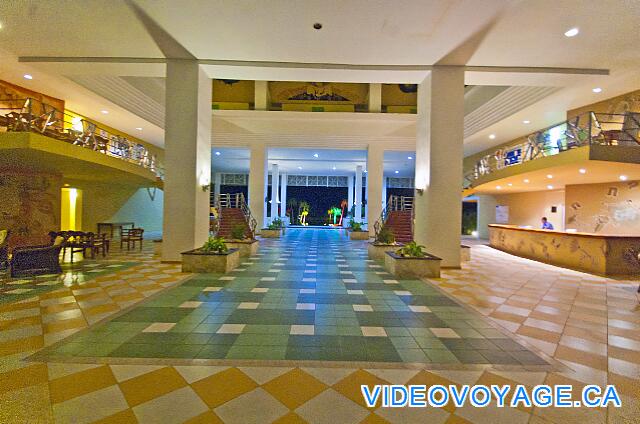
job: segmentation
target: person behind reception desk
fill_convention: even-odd
[[[548,221],[547,217],[543,217],[542,220],[542,229],[545,230],[554,230],[554,228],[552,224]]]

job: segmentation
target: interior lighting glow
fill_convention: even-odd
[[[580,30],[576,27],[575,27],[568,30],[564,33],[565,36],[570,38],[571,37],[578,35],[579,31]]]
[[[580,170],[579,168],[579,173],[582,174],[586,174],[587,170],[586,172],[586,169],[582,168]]]
[[[627,181],[628,177],[625,175],[620,175],[619,179],[622,181]]]
[[[490,134],[489,137],[489,139],[495,139],[496,137],[496,135],[494,134]]]
[[[598,87],[596,87],[591,90],[595,93],[599,93],[602,92],[602,88]]]

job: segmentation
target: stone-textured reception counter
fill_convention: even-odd
[[[640,236],[610,235],[586,233],[553,231],[494,224],[489,226],[490,240],[490,246],[508,253],[550,264],[602,275],[640,275]]]

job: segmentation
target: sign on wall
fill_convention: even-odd
[[[509,206],[503,205],[500,205],[496,206],[496,212],[495,217],[497,225],[498,224],[508,224],[509,220]]]

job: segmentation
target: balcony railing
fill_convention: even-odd
[[[559,154],[577,148],[590,145],[617,146],[632,146],[640,148],[640,113],[611,114],[588,112],[565,121],[535,132],[525,137],[525,141],[497,149],[493,154],[489,154],[481,158],[474,164],[473,169],[466,171],[464,177],[464,189],[473,187],[475,181],[494,172],[534,160]]]
[[[157,177],[162,178],[162,173],[156,155],[152,154],[141,144],[133,142],[119,135],[114,134],[84,119],[66,113],[36,99],[30,98],[23,99],[0,99],[0,127],[9,132],[32,132],[40,134],[99,152],[143,167],[155,173]]]

